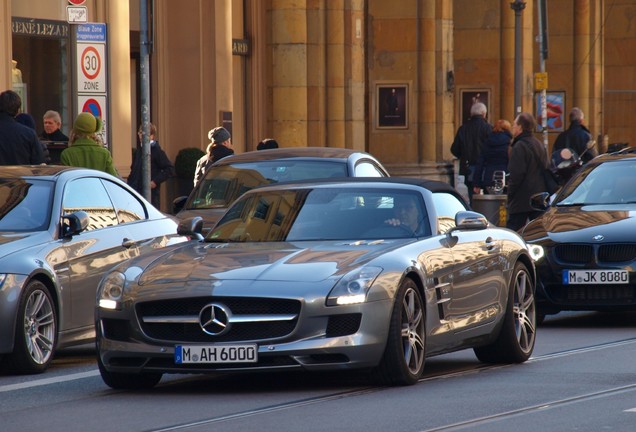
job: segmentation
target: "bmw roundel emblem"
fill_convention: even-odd
[[[224,305],[216,303],[210,303],[202,308],[199,314],[199,324],[204,332],[211,335],[216,336],[226,333],[230,327],[230,320],[231,312]]]
[[[593,238],[593,240],[597,241],[601,241],[604,240],[604,236],[599,234],[600,235],[595,235]]]

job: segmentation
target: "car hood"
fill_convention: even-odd
[[[332,243],[320,242],[276,243],[223,244],[215,243],[200,243],[177,248],[155,260],[145,270],[139,280],[140,285],[205,280],[296,281],[315,282],[324,280],[334,276],[341,276],[350,270],[368,262],[389,249],[404,244],[403,240],[378,243],[360,242],[345,243],[341,241]]]
[[[49,233],[45,231],[43,232],[0,232],[0,258],[10,255],[30,247],[43,244],[51,240]]]
[[[598,241],[609,242],[616,242],[635,241],[636,233],[633,229],[636,217],[636,206],[624,207],[595,205],[594,206],[551,207],[540,217],[530,222],[523,231],[523,238],[530,243],[547,239],[560,243],[575,242],[587,242],[592,241],[594,237],[599,235],[604,238]]]

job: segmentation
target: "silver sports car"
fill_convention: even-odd
[[[156,386],[164,373],[184,373],[360,369],[370,371],[373,379],[389,385],[413,384],[421,377],[426,357],[472,347],[480,361],[510,363],[527,361],[535,344],[535,271],[532,254],[517,233],[490,225],[482,214],[471,212],[456,191],[445,183],[410,179],[372,178],[319,181],[262,187],[245,193],[228,210],[205,238],[163,249],[121,264],[100,281],[96,307],[98,363],[104,383],[114,388],[139,388]],[[185,234],[200,231],[201,221],[195,218],[181,222],[179,232]]]
[[[100,171],[59,166],[0,166],[0,345],[1,369],[22,373],[42,373],[49,365],[57,348],[88,342],[94,339],[94,305],[97,286],[104,273],[117,264],[146,252],[187,239],[177,235],[177,223],[157,210],[119,179]]]

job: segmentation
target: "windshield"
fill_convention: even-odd
[[[280,190],[247,194],[232,205],[228,211],[207,236],[206,241],[223,242],[307,241],[315,240],[388,239],[430,236],[430,226],[421,195],[416,192],[399,190],[381,189],[354,189],[319,188],[315,189]]]
[[[47,229],[49,225],[51,206],[53,183],[44,181],[15,179],[0,179],[0,231],[4,232],[21,231],[39,231]]]
[[[557,197],[556,206],[597,205],[632,203],[636,203],[636,160],[626,159],[617,161],[610,161],[597,165],[588,165],[584,167],[580,174],[564,187]]]
[[[197,186],[184,208],[191,209],[202,209],[225,208],[243,193],[258,186],[285,181],[290,181],[347,176],[347,167],[345,163],[341,162],[318,160],[305,160],[301,161],[287,160],[270,160],[250,163],[216,166],[209,169],[204,178]]]

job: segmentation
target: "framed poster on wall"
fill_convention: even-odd
[[[375,99],[375,125],[377,129],[408,129],[408,107],[409,85],[405,83],[389,84],[384,83],[382,84],[376,84]]]
[[[547,128],[548,132],[562,132],[565,128],[565,91],[546,91],[546,98]],[[535,117],[537,121],[537,131],[542,131],[541,98],[541,92],[537,92],[535,95]]]
[[[460,90],[459,94],[460,99],[458,104],[459,108],[459,118],[457,124],[459,125],[463,124],[471,118],[470,111],[473,104],[480,102],[484,104],[488,111],[487,117],[490,113],[490,96],[491,90],[486,88],[465,88]]]

